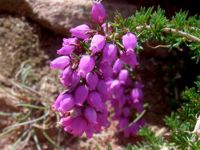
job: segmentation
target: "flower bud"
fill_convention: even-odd
[[[66,68],[61,72],[60,79],[61,83],[65,86],[70,86],[71,84],[72,70],[70,66]]]
[[[82,85],[78,87],[77,88],[75,91],[75,101],[77,105],[82,105],[84,103],[88,96],[88,89],[86,85]]]
[[[61,117],[60,123],[63,127],[70,126],[72,122],[72,118],[70,117],[63,117],[62,119]]]
[[[133,107],[137,110],[136,111],[140,113],[144,111],[144,108],[142,103],[135,103],[134,105],[133,103]]]
[[[102,57],[103,61],[106,61],[110,63],[108,64],[112,64],[114,60],[115,62],[117,55],[117,49],[116,45],[112,44],[106,44],[103,50],[103,59]]]
[[[126,118],[127,117],[129,116],[131,111],[130,108],[131,107],[124,107],[123,110],[123,114]]]
[[[97,110],[101,110],[102,104],[101,106],[102,101],[101,97],[98,92],[91,92],[89,95],[88,99],[87,100],[87,101],[90,105],[91,106],[95,108]]]
[[[88,86],[90,90],[94,90],[96,88],[98,81],[98,77],[96,73],[89,72],[86,76],[86,81]]]
[[[110,124],[108,120],[108,115],[104,113],[98,113],[97,116],[97,120],[100,125],[106,127],[106,128],[109,127]]]
[[[74,107],[75,103],[73,97],[69,94],[64,94],[64,96],[61,102],[60,103],[60,107],[57,109],[61,112],[64,113],[70,110]]]
[[[142,93],[141,89],[137,88],[134,88],[133,90],[132,88],[131,95],[132,100],[137,99],[141,99],[141,101],[144,97],[143,93]]]
[[[87,137],[88,138],[92,138],[94,131],[94,129],[93,124],[89,123],[88,122],[87,127],[85,132]]]
[[[67,38],[69,39],[64,38],[63,40],[62,49],[61,47],[58,51],[57,49],[57,54],[62,55],[69,55],[70,54],[75,50],[76,46],[75,46],[77,43],[77,38]]]
[[[125,84],[127,82],[128,78],[128,71],[124,69],[120,71],[119,75],[118,79],[119,78],[120,83]]]
[[[60,102],[64,99],[65,95],[65,92],[61,92],[63,93],[59,93],[61,94],[57,97],[52,106],[54,110],[58,110],[58,109],[60,106]]]
[[[124,53],[122,53],[121,58],[123,61],[129,65],[134,69],[135,69],[135,68],[138,64],[138,63],[135,52],[133,51],[135,50],[129,49]]]
[[[118,73],[123,67],[123,63],[124,64],[122,60],[118,59],[117,59],[114,64],[113,67],[113,71],[114,73]]]
[[[77,86],[77,85],[80,81],[80,76],[79,76],[77,71],[76,70],[72,73],[71,80],[71,87],[73,88]]]
[[[130,33],[125,34],[122,38],[122,42],[124,47],[126,50],[131,49],[135,49],[137,42],[137,37],[133,34],[129,32]]]
[[[102,2],[94,2],[93,5],[91,13],[92,19],[92,21],[98,24],[101,24],[105,21],[106,17],[106,12],[104,6],[100,3]]]
[[[84,115],[85,117],[88,121],[89,122],[95,124],[97,120],[97,115],[95,110],[91,107],[86,107],[84,111]]]
[[[91,42],[89,50],[90,49],[91,50],[93,54],[101,51],[103,48],[105,44],[105,39],[106,41],[105,37],[99,34],[95,34],[97,35],[94,35]]]
[[[113,74],[112,70],[112,67],[111,66],[108,62],[104,61],[101,61],[100,66],[99,68],[105,80],[106,80],[112,77],[112,72]]]
[[[52,61],[51,60],[50,67],[53,69],[63,69],[68,66],[70,62],[70,58],[67,56],[61,56],[57,58]]]
[[[107,86],[104,80],[99,80],[99,81],[97,85],[97,91],[105,98],[107,98],[108,92]]]
[[[78,71],[81,76],[85,77],[86,74],[93,70],[93,69],[95,65],[95,61],[94,60],[91,56],[87,55],[83,55],[80,61],[79,66],[79,71]]]
[[[86,129],[87,127],[87,122],[83,117],[79,116],[80,117],[73,118],[71,125],[71,133],[76,136],[81,136]]]
[[[126,118],[120,118],[119,121],[118,128],[122,128],[122,129],[127,127],[128,125],[128,119]]]
[[[81,24],[83,25],[80,25],[74,28],[71,28],[70,31],[72,35],[72,37],[76,37],[82,39],[86,39],[90,37],[89,33],[88,33],[90,30],[89,26],[85,24]]]

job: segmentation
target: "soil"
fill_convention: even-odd
[[[60,46],[62,41],[62,37],[53,33],[50,31],[39,26],[30,20],[23,17],[13,16],[6,14],[0,15],[0,96],[0,112],[11,113],[24,112],[24,114],[29,111],[24,108],[15,106],[20,102],[27,102],[36,103],[41,106],[45,102],[50,106],[55,97],[62,89],[57,80],[57,73],[49,69],[49,61],[55,57],[56,57],[56,51]],[[167,132],[167,130],[164,125],[163,120],[164,116],[170,113],[170,109],[166,95],[166,82],[164,78],[166,72],[164,65],[167,61],[163,61],[163,57],[168,56],[165,49],[162,54],[155,53],[155,51],[149,49],[141,55],[141,64],[140,71],[141,77],[145,86],[144,90],[146,102],[148,103],[147,112],[144,116],[148,124],[148,126],[158,134],[163,134]],[[88,139],[85,137],[76,138],[65,133],[58,128],[56,124],[56,116],[52,111],[48,118],[48,119],[54,122],[51,128],[47,130],[47,132],[51,138],[55,139],[59,136],[61,145],[70,150],[87,149],[98,149],[96,148],[106,149],[107,145],[111,145],[114,150],[121,150],[128,143],[134,143],[140,139],[139,137],[135,137],[128,139],[121,138],[122,136],[115,127],[116,122],[112,122],[110,127],[99,134],[94,135],[94,138]],[[29,137],[27,141],[19,142],[17,146],[12,144],[20,137],[24,129],[29,130],[23,127],[20,127],[14,132],[0,138],[0,149],[4,149],[6,150],[14,146],[20,149],[36,149],[33,138]],[[10,115],[0,115],[1,122],[0,123],[0,131],[2,132],[4,128],[16,122],[14,120]],[[42,149],[56,149],[45,139],[40,130],[34,130],[38,136]],[[13,82],[18,83],[22,83],[28,87],[32,89],[32,93],[29,88],[25,90],[18,87]],[[33,113],[36,116],[44,115],[39,111],[34,110]]]

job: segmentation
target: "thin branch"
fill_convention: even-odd
[[[142,110],[144,111],[140,113],[135,120],[134,120],[127,126],[122,129],[119,130],[120,132],[129,127],[131,127],[131,126],[142,118],[146,112],[146,110]]]
[[[22,107],[26,107],[30,108],[35,109],[45,110],[49,108],[48,107],[44,107],[30,104],[22,103],[18,104],[17,105],[17,106]]]
[[[16,128],[17,127],[30,124],[33,124],[39,121],[44,119],[45,118],[49,115],[49,109],[44,115],[38,118],[28,121],[20,123],[18,123],[14,125],[9,126],[3,129],[3,131],[11,130]]]
[[[146,42],[147,46],[153,49],[164,48],[169,48],[171,46],[169,45],[161,45],[153,46],[148,43],[150,42]]]
[[[164,28],[163,31],[167,33],[176,33],[184,37],[186,37],[186,38],[195,42],[200,42],[200,39],[197,37],[185,32],[178,30],[170,28]]]
[[[180,35],[181,36],[185,37],[190,40],[194,42],[199,42],[200,44],[200,38],[197,37],[186,32],[171,28],[166,28],[168,27],[164,28],[163,29],[162,31],[166,33],[175,33]],[[141,30],[145,28],[146,29],[151,29],[151,26],[149,25],[145,25],[147,26],[138,26],[137,25],[136,30]]]
[[[40,145],[39,141],[34,129],[32,130],[33,134],[33,139],[36,145],[37,150],[42,150],[41,146]]]

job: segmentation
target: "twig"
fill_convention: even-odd
[[[195,42],[200,42],[200,39],[197,37],[185,32],[178,30],[170,28],[164,28],[163,31],[167,33],[177,33],[182,36],[186,37],[186,38],[191,40]]]
[[[12,80],[8,80],[12,85],[24,91],[29,93],[33,93],[40,97],[42,96],[40,93],[29,87],[16,82]]]
[[[61,150],[63,149],[55,143],[56,142],[52,140],[47,133],[43,130],[42,132],[45,138],[54,146]]]
[[[142,118],[146,112],[146,110],[142,110],[144,111],[138,115],[140,116],[136,116],[138,117],[134,120],[127,126],[121,129],[120,132],[129,127],[131,127],[131,126]]]
[[[23,150],[24,148],[31,136],[31,132],[29,128],[27,131],[23,132],[21,136],[14,142],[14,145],[13,143],[10,149],[11,150]],[[23,140],[26,136],[26,138],[23,142]]]
[[[8,116],[15,117],[20,113],[8,113],[0,111],[0,116]]]
[[[196,124],[193,131],[190,133],[195,133],[199,134],[200,132],[200,114],[199,117],[197,119]]]
[[[49,108],[45,107],[34,105],[23,103],[18,104],[16,105],[22,107],[27,107],[35,109],[45,110]]]
[[[188,39],[193,41],[194,42],[199,42],[200,44],[200,38],[197,37],[186,32],[171,28],[164,27],[162,31],[166,33],[174,33],[179,34],[179,35],[187,38]],[[149,25],[145,25],[147,26],[138,26],[137,25],[136,30],[141,30],[145,28],[146,29],[151,29],[151,26]]]
[[[47,113],[46,113],[42,116],[33,120],[28,121],[20,123],[13,125],[10,126],[3,129],[4,130],[2,131],[11,130],[17,127],[29,124],[32,124],[44,119],[45,118],[49,115],[49,111],[48,109]]]
[[[169,45],[161,45],[153,46],[148,43],[150,42],[146,42],[147,46],[153,49],[164,48],[169,48],[171,46]]]
[[[39,142],[37,135],[35,134],[35,130],[34,129],[32,130],[33,134],[33,139],[36,145],[37,150],[42,150],[42,149]]]

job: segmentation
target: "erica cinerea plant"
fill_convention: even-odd
[[[137,55],[135,51],[137,43],[137,38],[134,33],[126,31],[121,35],[118,35],[118,39],[120,43],[115,40],[116,33],[111,23],[106,22],[106,12],[104,6],[99,2],[94,2],[91,13],[92,21],[102,28],[98,28],[98,30],[92,29],[86,23],[70,29],[71,37],[63,39],[62,47],[57,52],[60,56],[52,61],[50,65],[52,69],[59,69],[60,73],[59,77],[61,82],[65,89],[56,99],[53,105],[54,110],[60,113],[61,117],[60,124],[66,132],[70,133],[76,136],[80,136],[84,133],[90,138],[96,133],[100,132],[103,128],[107,128],[110,124],[108,120],[109,115],[108,108],[114,111],[114,116],[112,113],[112,119],[118,120],[118,128],[124,132],[124,136],[127,137],[136,135],[141,125],[144,125],[144,120],[136,116],[144,111],[143,104],[143,86],[136,72],[136,68],[139,66]]]

